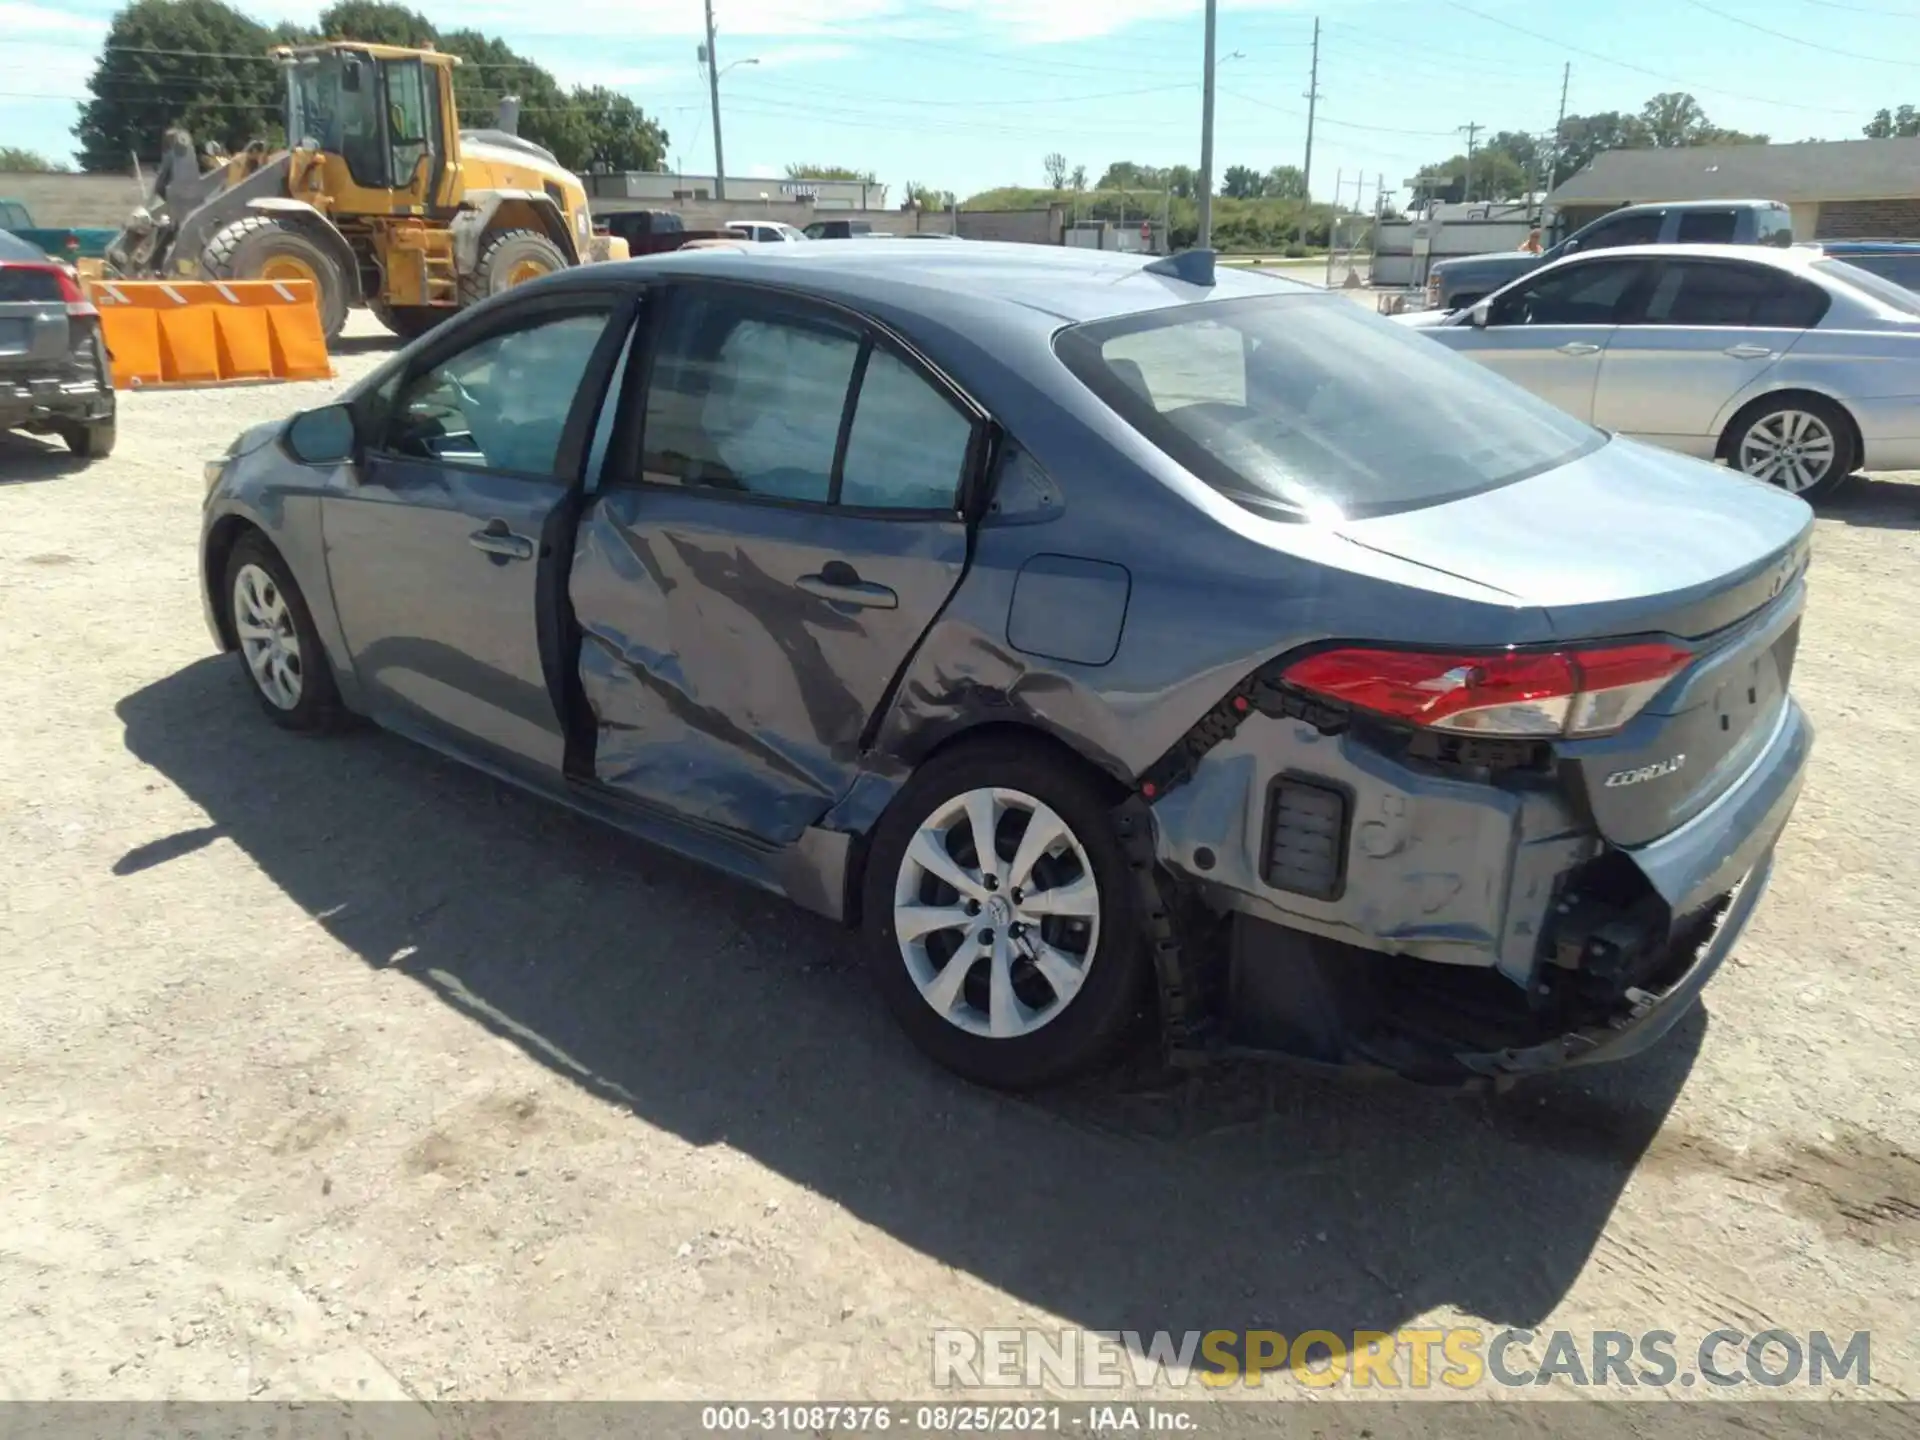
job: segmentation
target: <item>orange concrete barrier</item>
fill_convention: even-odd
[[[96,279],[87,282],[88,295],[99,311],[116,389],[330,378],[333,374],[311,281],[131,281]]]

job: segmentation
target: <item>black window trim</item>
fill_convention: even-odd
[[[734,503],[860,518],[924,522],[962,520],[972,524],[983,510],[995,425],[985,408],[895,330],[871,316],[829,298],[778,285],[720,277],[677,277],[648,287],[653,299],[643,331],[635,337],[647,345],[642,365],[628,365],[622,413],[603,468],[600,493],[618,488],[709,495]],[[646,404],[659,355],[662,327],[685,297],[705,292],[739,295],[766,310],[841,333],[852,332],[860,344],[843,403],[827,500],[810,500],[647,479],[644,462]],[[956,505],[937,508],[850,506],[839,503],[844,458],[871,351],[877,346],[885,349],[944,397],[970,422],[970,438],[956,485]]]
[[[417,379],[454,357],[498,337],[555,318],[600,313],[605,321],[564,424],[556,453],[555,475],[493,467],[446,463],[460,471],[530,480],[568,491],[580,487],[592,428],[587,422],[598,410],[588,397],[604,393],[611,372],[601,373],[610,352],[617,363],[618,348],[612,337],[617,336],[622,344],[632,325],[632,310],[639,300],[637,286],[569,289],[526,303],[501,307],[486,317],[463,325],[451,326],[399,367],[394,399],[396,407]],[[378,459],[397,464],[435,464],[430,458],[401,454],[386,446],[392,413],[374,413],[370,403],[385,382],[385,378],[372,381],[355,403],[369,407],[355,419],[362,425],[377,426],[379,433],[360,439],[356,462]]]

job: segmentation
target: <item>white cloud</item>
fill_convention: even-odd
[[[104,36],[109,27],[105,21],[93,17],[71,14],[30,3],[17,3],[13,0],[0,0],[0,34],[15,38],[48,37],[68,37],[90,39]],[[6,54],[11,63],[19,58],[10,44]]]

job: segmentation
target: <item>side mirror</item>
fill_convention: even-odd
[[[332,405],[301,413],[294,418],[284,433],[285,448],[299,463],[318,466],[342,464],[354,459],[357,442],[357,430],[351,409],[345,405]]]
[[[1490,307],[1490,300],[1484,299],[1472,305],[1468,315],[1469,324],[1476,329],[1485,329],[1489,323]]]

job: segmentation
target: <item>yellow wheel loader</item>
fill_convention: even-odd
[[[125,278],[309,280],[312,284],[327,340],[337,337],[352,306],[366,305],[394,332],[408,339],[486,296],[571,265],[627,256],[625,241],[594,234],[585,186],[547,151],[505,129],[459,129],[451,54],[355,42],[276,48],[287,78],[286,151],[271,153],[259,141],[231,158],[209,146],[207,169],[194,158],[191,138],[176,128],[146,203],[108,249],[106,272]]]

